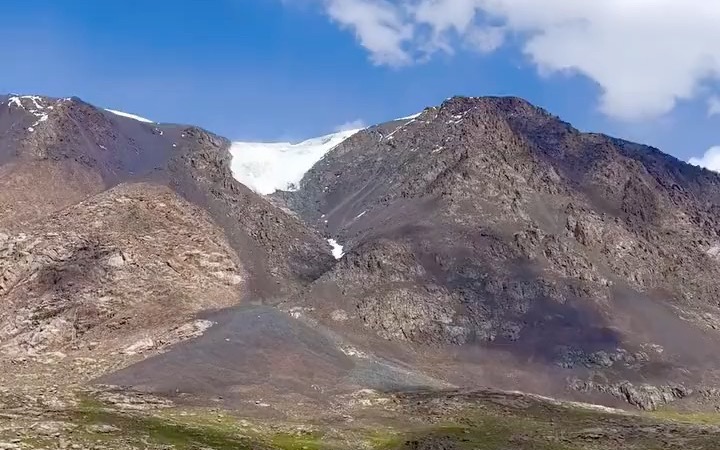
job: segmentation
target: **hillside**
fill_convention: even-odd
[[[527,364],[556,382],[583,391],[607,392],[646,408],[715,386],[720,312],[717,299],[720,286],[718,194],[720,176],[684,163],[654,149],[601,135],[585,133],[518,98],[453,98],[414,117],[367,128],[348,139],[330,152],[304,176],[298,191],[276,194],[276,200],[298,213],[305,221],[342,244],[347,254],[306,293],[304,305],[329,324],[338,323],[333,317],[347,318],[343,325],[369,329],[384,339],[433,348],[444,348],[458,365],[470,365],[459,379],[455,365],[443,375],[461,383],[485,382],[506,371],[521,372],[501,382],[507,387],[532,385],[522,375]],[[479,369],[472,361],[495,354],[497,362]]]
[[[75,98],[0,95],[0,331],[0,449],[78,448],[177,449],[508,449],[713,448],[720,432],[718,374],[720,255],[719,176],[642,145],[580,131],[543,110],[517,98],[453,98],[411,117],[292,144],[235,143],[195,126],[156,123],[132,114],[102,109]]]
[[[64,382],[88,381],[109,371],[163,351],[176,342],[202,334],[213,322],[195,317],[198,312],[224,308],[247,302],[271,302],[298,289],[321,275],[334,262],[328,244],[318,235],[232,178],[229,165],[229,142],[195,127],[155,123],[100,109],[75,98],[57,99],[34,96],[8,96],[0,105],[0,173],[0,294],[5,306],[0,313],[1,371],[6,382],[20,373],[34,383],[46,383],[44,376],[63,375]],[[82,368],[63,365],[62,360],[85,361]]]

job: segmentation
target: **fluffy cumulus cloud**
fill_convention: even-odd
[[[715,146],[707,150],[704,155],[700,158],[690,158],[689,163],[694,165],[703,167],[716,172],[720,172],[720,146]]]
[[[412,25],[406,22],[401,12],[394,4],[381,0],[331,0],[326,2],[328,15],[338,24],[353,31],[361,45],[369,51],[372,59],[376,64],[400,65],[410,63],[411,59],[404,47],[406,43],[412,39],[413,35]]]
[[[704,91],[704,84],[720,80],[720,1],[716,0],[323,0],[328,16],[343,27],[353,31],[361,45],[369,52],[373,63],[396,66],[409,64],[428,57],[437,52],[453,52],[458,46],[471,47],[483,52],[493,52],[511,37],[522,45],[523,51],[542,74],[561,72],[581,74],[595,81],[601,89],[600,107],[608,116],[630,120],[650,118],[670,112],[678,101],[694,99]],[[719,102],[712,102],[709,109],[714,114],[720,111]]]

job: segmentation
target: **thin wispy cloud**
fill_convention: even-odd
[[[340,132],[361,129],[367,127],[364,121],[360,119],[356,119],[358,120],[349,121],[335,127],[334,130],[336,132]]]
[[[715,116],[716,115],[720,115],[720,97],[716,96],[713,96],[708,99],[707,109],[707,113],[709,117]]]

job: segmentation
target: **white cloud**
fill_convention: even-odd
[[[707,113],[709,117],[716,115],[720,115],[720,97],[716,96],[713,96],[708,99],[707,108],[708,108]]]
[[[411,40],[413,35],[413,29],[412,24],[406,23],[397,7],[389,2],[382,0],[326,0],[327,14],[336,22],[343,27],[352,29],[361,45],[370,52],[372,61],[376,64],[401,65],[411,62],[411,58],[404,48],[407,42]]]
[[[700,166],[716,172],[720,172],[720,146],[714,146],[707,150],[704,155],[700,158],[690,158],[689,163],[693,165]]]
[[[559,72],[579,73],[595,81],[601,89],[600,109],[609,116],[629,120],[657,117],[671,111],[678,101],[694,99],[703,84],[720,78],[720,1],[713,0],[366,0],[324,0],[331,18],[345,27],[352,29],[375,63],[397,65],[409,64],[439,51],[450,52],[458,45],[470,46],[487,53],[502,45],[508,33],[519,39],[524,52],[543,74]]]
[[[366,128],[367,126],[363,120],[357,119],[358,120],[349,121],[335,127],[334,130],[336,132],[341,132],[360,129]]]
[[[494,51],[503,45],[505,38],[506,31],[501,27],[487,27],[481,28],[477,27],[466,33],[466,39],[471,48],[475,49],[483,53],[489,53]]]

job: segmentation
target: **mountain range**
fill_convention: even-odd
[[[194,126],[157,123],[134,115],[96,107],[76,98],[0,95],[0,385],[6,388],[0,400],[16,412],[0,432],[0,448],[34,448],[39,423],[82,448],[163,448],[133,441],[138,422],[155,437],[182,433],[191,448],[611,448],[621,440],[627,448],[646,448],[664,433],[664,445],[711,445],[719,430],[654,422],[660,413],[710,414],[720,407],[719,373],[720,317],[720,175],[683,162],[650,147],[595,133],[583,133],[544,110],[515,97],[454,97],[411,116],[293,144],[234,142]],[[261,422],[212,439],[173,415],[171,432],[157,424],[158,410],[179,408],[199,421],[210,407],[244,414]],[[463,426],[466,442],[437,423],[458,421],[468,407],[484,419]],[[486,425],[499,417],[520,421],[490,447]],[[559,417],[576,438],[547,437],[545,416]],[[371,437],[393,423],[392,441]],[[141,418],[125,415],[129,404],[146,412]],[[101,428],[118,440],[103,445]],[[419,423],[405,423],[410,416],[427,425],[417,438]],[[598,416],[573,422],[577,411]],[[587,438],[589,425],[598,425],[597,438]],[[291,438],[279,424],[293,424]]]

